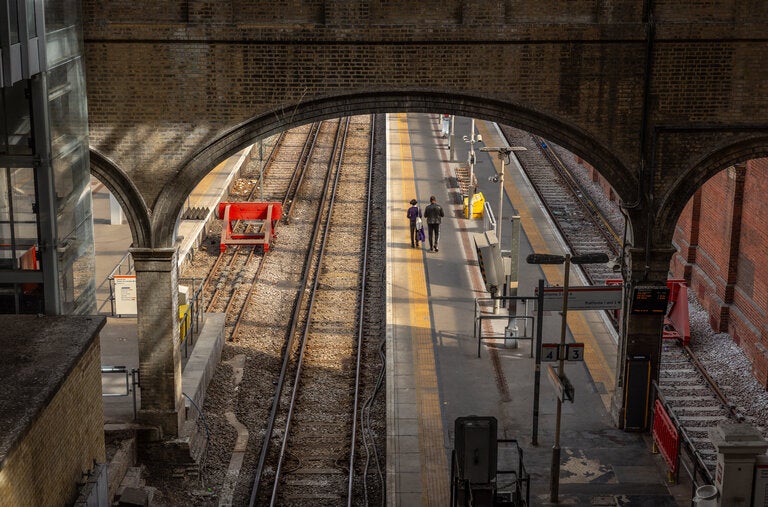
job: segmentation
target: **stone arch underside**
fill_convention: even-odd
[[[89,156],[91,173],[110,190],[120,204],[124,212],[131,231],[132,239],[134,246],[151,244],[151,221],[149,212],[141,193],[128,176],[112,161],[97,150],[91,148]]]
[[[659,199],[656,222],[657,228],[655,236],[657,243],[671,243],[677,222],[685,207],[696,191],[704,185],[707,181],[718,173],[734,165],[754,159],[768,157],[768,128],[762,132],[758,131],[732,136],[727,136],[718,144],[712,145],[712,151],[699,154],[699,158],[691,161],[686,170],[680,172],[674,181],[670,183],[665,192]]]
[[[343,116],[399,112],[452,114],[497,122],[537,134],[562,146],[592,163],[619,195],[626,199],[635,199],[638,186],[635,174],[611,150],[580,128],[560,120],[555,116],[509,103],[467,96],[434,93],[395,92],[388,94],[356,94],[325,98],[282,107],[279,111],[270,111],[232,128],[212,140],[182,165],[173,181],[166,184],[156,199],[151,216],[151,245],[141,243],[137,246],[172,247],[175,223],[187,197],[195,187],[217,164],[260,139],[303,124]]]

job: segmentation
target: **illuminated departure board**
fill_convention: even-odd
[[[648,287],[635,287],[633,292],[632,309],[632,314],[666,314],[667,306],[669,295],[669,289],[666,287],[650,286]]]

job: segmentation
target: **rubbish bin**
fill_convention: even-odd
[[[469,198],[465,197],[463,201],[463,209],[464,217],[467,218],[482,218],[483,214],[484,206],[485,202],[484,195],[480,192],[475,194],[474,195],[474,200],[472,208],[472,213],[471,217],[469,215]]]
[[[715,485],[705,485],[697,488],[695,496],[693,500],[694,504],[698,507],[717,507],[717,499],[718,491]]]

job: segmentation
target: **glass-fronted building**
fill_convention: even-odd
[[[0,99],[0,313],[83,314],[96,313],[93,230],[88,149],[87,111],[80,6],[79,0],[0,0],[0,81],[2,88]]]

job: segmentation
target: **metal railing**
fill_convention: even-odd
[[[533,331],[533,316],[529,314],[528,300],[537,300],[537,297],[513,296],[505,296],[492,298],[476,298],[474,306],[474,337],[477,341],[477,354],[479,359],[481,352],[482,340],[499,339],[510,340],[534,340],[533,334],[528,335],[529,330]],[[498,336],[494,334],[488,335],[483,335],[483,322],[487,320],[503,320],[516,324],[512,328],[508,325],[503,336]],[[517,310],[517,302],[524,302],[524,314],[485,314],[481,308],[484,306],[496,308],[503,306],[508,306],[510,310]],[[516,325],[522,321],[522,330]],[[533,357],[533,348],[531,346],[530,357]]]
[[[514,446],[516,469],[496,469],[496,475],[489,484],[475,484],[478,488],[492,490],[493,496],[498,500],[504,500],[504,505],[510,505],[516,507],[525,507],[530,505],[530,475],[525,468],[522,449],[519,444],[517,439],[496,439],[496,445],[503,443],[502,447]],[[461,469],[457,452],[454,448],[451,455],[451,486],[450,507],[470,507],[474,506],[473,489],[473,483],[468,479],[461,476]],[[507,480],[501,480],[502,476]]]
[[[705,463],[700,452],[697,448],[660,390],[659,386],[655,380],[652,383],[655,395],[666,412],[669,418],[679,433],[680,441],[677,445],[678,451],[679,466],[672,478],[676,485],[679,481],[679,473],[681,469],[685,471],[691,483],[692,488],[691,497],[693,498],[698,487],[702,485],[710,485],[714,484],[714,478]]]
[[[203,295],[203,280],[198,278],[184,278],[179,280],[180,285],[186,285],[190,287],[190,293],[187,306],[184,312],[180,314],[179,319],[180,347],[183,347],[184,357],[189,357],[189,346],[194,347],[195,338],[199,335],[202,319],[202,313],[205,306]]]
[[[496,231],[496,221],[495,216],[488,201],[486,201],[484,205],[483,222],[483,231]]]
[[[513,447],[517,460],[517,468],[514,470],[497,470],[497,489],[499,494],[506,494],[512,505],[521,507],[530,505],[530,475],[525,468],[523,456],[523,450],[520,446],[517,439],[497,439],[497,444],[506,444]],[[513,488],[510,490],[504,487],[499,480],[499,476],[508,476]]]
[[[115,286],[114,277],[117,275],[131,275],[135,273],[135,268],[131,253],[127,251],[107,277],[109,284],[109,299],[111,307],[111,313],[113,317],[118,315],[116,312],[116,303]]]
[[[140,374],[138,368],[133,368],[129,370],[126,366],[101,366],[101,372],[102,376],[106,375],[121,374],[125,376],[125,392],[108,393],[102,392],[102,397],[122,397],[132,395],[133,399],[133,410],[134,422],[137,418],[137,399],[136,397],[137,387],[140,387]]]

